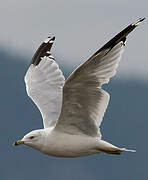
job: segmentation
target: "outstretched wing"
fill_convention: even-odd
[[[50,51],[51,48],[55,38],[53,37],[54,38],[49,38],[44,41],[38,49],[32,59],[31,64],[26,74],[25,79],[27,93],[28,95],[38,107],[42,115],[43,119],[44,128],[47,128],[55,125],[56,121],[58,118],[61,111],[62,101],[62,92],[63,86],[65,82],[65,79],[63,75],[56,62],[55,62],[53,57],[51,56]]]
[[[109,79],[116,74],[116,69],[121,58],[122,53],[125,45],[126,37],[143,19],[140,19],[134,23],[130,25],[118,34],[106,44],[99,50],[88,60],[74,71],[67,80],[64,86],[63,91],[63,101],[62,108],[60,116],[56,125],[56,129],[67,133],[76,134],[84,134],[92,136],[99,136],[101,139],[101,134],[98,130],[107,107],[109,100],[109,94],[101,88],[102,84],[108,83]]]

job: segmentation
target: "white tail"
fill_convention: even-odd
[[[132,152],[136,152],[136,150],[131,150],[124,148],[120,148],[121,151]]]

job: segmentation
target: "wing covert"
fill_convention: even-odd
[[[108,82],[111,77],[115,75],[118,64],[120,60],[124,45],[123,46],[123,42],[119,42],[115,47],[110,50],[106,50],[102,51],[99,55],[95,57],[86,65],[83,70],[83,65],[78,68],[67,80],[64,86],[63,91],[63,97],[62,110],[60,116],[56,125],[56,128],[61,130],[61,129],[67,133],[75,134],[75,133],[79,134],[82,133],[91,136],[97,136],[101,138],[101,134],[98,129],[101,123],[108,104],[110,97],[108,93],[101,88],[101,85]]]

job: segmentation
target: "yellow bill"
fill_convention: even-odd
[[[23,144],[25,143],[21,140],[17,140],[19,141],[15,141],[13,144],[13,146],[17,146],[18,145]]]

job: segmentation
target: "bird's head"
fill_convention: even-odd
[[[43,130],[35,130],[33,131],[32,131],[27,134],[20,140],[14,142],[13,145],[15,146],[23,144],[39,150],[40,150],[40,148],[43,141],[44,143],[43,138],[44,138],[44,134]]]

